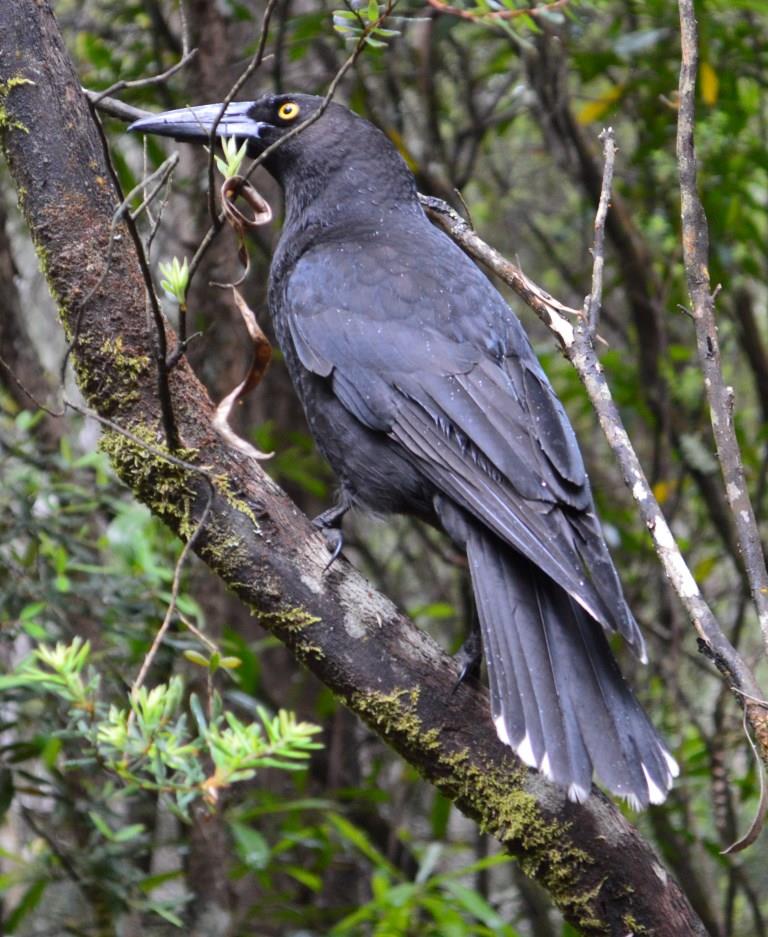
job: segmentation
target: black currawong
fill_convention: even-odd
[[[315,440],[340,479],[340,505],[323,515],[325,526],[338,526],[344,511],[354,503],[377,511],[413,514],[442,527],[467,554],[489,678],[493,719],[499,736],[527,763],[567,789],[569,798],[582,801],[590,792],[593,770],[606,787],[638,808],[663,801],[678,768],[624,681],[609,648],[605,633],[618,632],[644,660],[644,641],[626,603],[597,519],[588,481],[573,430],[514,314],[486,277],[449,238],[431,224],[419,204],[414,177],[386,135],[338,104],[330,104],[319,118],[281,143],[264,164],[285,190],[286,220],[271,266],[269,301],[278,340]],[[257,155],[321,109],[321,98],[299,94],[280,94],[228,105],[216,134],[248,141],[249,154]],[[221,105],[204,105],[160,114],[134,123],[129,129],[205,143]]]

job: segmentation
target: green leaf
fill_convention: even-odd
[[[176,914],[164,906],[151,901],[149,904],[149,908],[170,923],[177,927],[182,928],[184,924],[181,918]]]
[[[202,707],[199,696],[195,693],[191,693],[189,700],[189,705],[197,724],[200,735],[205,736],[208,730],[208,726],[207,719]]]
[[[14,934],[17,927],[21,924],[28,914],[38,906],[49,883],[48,879],[41,879],[34,882],[26,891],[14,909],[7,917],[4,922],[4,934]]]
[[[132,824],[122,828],[114,832],[113,837],[114,841],[120,843],[127,842],[140,836],[145,832],[145,828],[144,824]]]
[[[103,837],[109,841],[114,841],[114,834],[112,830],[99,814],[94,811],[88,811],[88,815],[96,829],[101,833]]]
[[[300,867],[293,865],[281,867],[281,872],[282,870],[305,886],[316,893],[318,893],[322,890],[323,882],[321,876]]]
[[[392,878],[397,879],[401,877],[399,872],[373,844],[364,832],[341,815],[335,812],[330,812],[326,818],[335,828],[340,835],[379,868],[385,870]]]
[[[449,820],[452,808],[452,802],[447,798],[438,792],[435,792],[430,815],[430,826],[432,838],[441,841],[445,839]]]
[[[207,669],[209,668],[209,660],[205,656],[194,650],[185,650],[183,654],[184,658],[192,663]]]
[[[149,894],[155,889],[171,881],[182,879],[185,871],[181,868],[170,871],[149,876],[143,879],[139,883],[139,887],[144,893]]]
[[[46,628],[36,621],[30,620],[22,622],[22,628],[30,637],[37,641],[43,641],[49,638],[49,634]]]
[[[501,935],[510,933],[506,928],[505,922],[484,898],[475,890],[467,887],[456,881],[448,880],[444,883],[446,890],[450,892],[464,909],[474,918],[484,924],[496,934]]]
[[[19,619],[20,622],[25,622],[35,618],[48,607],[48,603],[44,601],[38,601],[25,605],[20,612]]]
[[[270,858],[270,848],[265,838],[256,830],[242,823],[232,822],[230,826],[233,836],[235,846],[239,859],[252,871],[258,871],[264,869],[268,866]]]

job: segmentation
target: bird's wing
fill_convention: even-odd
[[[588,482],[574,433],[516,318],[481,272],[447,238],[428,264],[388,243],[321,245],[303,255],[289,276],[280,306],[300,360],[308,370],[331,379],[336,397],[367,427],[385,433],[407,450],[436,488],[474,516],[549,575],[606,628],[619,631],[642,653],[642,638],[626,605],[594,512]]]

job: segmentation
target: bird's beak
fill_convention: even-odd
[[[167,111],[137,120],[130,125],[127,130],[173,137],[176,139],[203,143],[209,138],[211,129],[222,110],[222,104],[209,104]],[[258,139],[262,129],[268,125],[264,122],[254,120],[248,116],[248,110],[253,106],[253,102],[233,102],[228,105],[216,127],[216,136]]]

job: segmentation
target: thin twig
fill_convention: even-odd
[[[179,619],[186,628],[211,652],[218,652],[219,649],[215,642],[213,641],[192,623],[183,613],[179,612]]]
[[[169,381],[169,373],[166,365],[167,355],[167,344],[164,318],[155,292],[148,261],[138,229],[132,217],[128,213],[124,215],[124,223],[128,229],[136,251],[137,259],[146,290],[146,297],[155,327],[155,354],[157,369],[157,389],[166,441],[170,449],[178,449],[180,442],[172,405]],[[108,143],[101,121],[98,117],[95,106],[89,100],[90,111],[101,141],[104,159],[116,190],[124,202],[120,181],[112,161]]]
[[[604,170],[599,201],[594,223],[593,265],[591,291],[584,304],[584,310],[588,333],[591,338],[595,339],[601,308],[604,266],[605,242],[605,226],[610,202],[613,179],[616,149],[613,129],[609,127],[602,131],[599,138],[603,141],[604,163]]]
[[[150,229],[145,242],[145,250],[148,258],[151,256],[151,251],[154,240],[160,228],[164,212],[170,198],[171,193],[172,175],[168,174],[165,183],[165,190],[155,219],[147,209],[147,216],[150,222]]]
[[[179,153],[175,152],[167,159],[150,175],[143,178],[125,197],[118,211],[121,216],[127,204],[137,191],[143,191],[149,183],[159,178],[156,186],[143,199],[140,205],[130,213],[133,221],[149,206],[169,177],[178,163],[179,159]]]
[[[41,410],[51,417],[58,419],[64,416],[65,409],[56,412],[38,400],[32,392],[28,389],[15,372],[10,364],[0,355],[0,365],[7,373],[13,382],[35,407]]]
[[[83,416],[93,419],[101,425],[119,434],[135,444],[150,454],[175,466],[198,475],[213,485],[214,477],[206,469],[178,457],[169,452],[151,445],[141,438],[110,419],[87,407],[83,407],[64,397],[63,402],[65,408],[70,409]],[[64,414],[53,414],[61,417]]]
[[[261,65],[263,61],[270,22],[277,0],[268,0],[262,19],[256,51],[248,65],[232,86],[221,105],[220,109],[210,128],[209,136],[208,191],[209,211],[213,225],[217,226],[221,224],[216,208],[214,174],[216,134],[219,124],[227,108],[244,84]]]
[[[759,801],[755,814],[748,830],[743,836],[726,848],[721,851],[721,855],[730,855],[743,850],[754,843],[759,836],[763,828],[768,810],[768,791],[766,784],[765,769],[757,748],[750,734],[747,722],[747,710],[745,709],[743,717],[743,729],[754,758],[759,782]]]
[[[103,91],[96,94],[92,101],[93,105],[98,105],[102,98],[110,96],[122,90],[146,87],[166,81],[189,63],[197,54],[198,50],[195,48],[185,53],[181,59],[162,73],[144,78],[133,80],[120,80]]]
[[[172,621],[175,613],[181,581],[181,575],[188,557],[206,523],[211,510],[215,493],[215,488],[209,477],[204,476],[208,487],[207,499],[202,513],[191,536],[186,542],[175,564],[170,600],[162,623],[156,634],[151,646],[144,659],[131,688],[131,696],[134,700],[136,695],[143,684],[147,674]],[[135,717],[135,712],[132,708],[128,720],[129,729]]]
[[[114,98],[104,96],[105,93],[101,93],[82,87],[82,91],[90,103],[101,112],[118,119],[130,122],[149,116],[149,111],[127,104]]]

